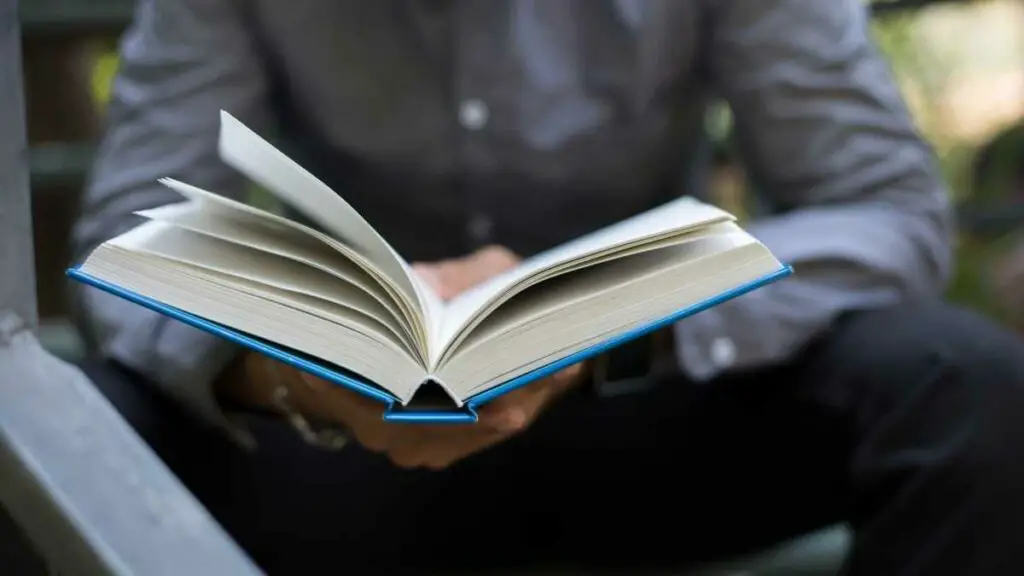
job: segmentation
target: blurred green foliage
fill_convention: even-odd
[[[895,76],[903,87],[913,86],[926,105],[914,108],[915,117],[925,136],[933,145],[947,183],[957,204],[974,204],[1008,198],[1014,193],[1015,180],[1014,173],[1024,158],[1024,138],[1004,137],[976,144],[941,138],[927,129],[935,124],[941,111],[931,104],[945,87],[953,65],[943,60],[941,46],[930,45],[915,37],[913,25],[919,14],[911,12],[891,16],[875,22],[873,32],[880,50],[887,56]],[[1003,305],[995,296],[991,283],[994,268],[1000,266],[999,260],[1011,250],[1019,238],[1008,234],[990,234],[963,232],[958,237],[955,272],[950,284],[948,294],[951,299],[970,306],[997,319],[1003,320]],[[996,156],[981,174],[976,174],[976,162],[981,146]],[[971,66],[985,66],[981,61]]]
[[[109,100],[112,84],[118,68],[118,59],[115,50],[111,48],[100,53],[96,59],[91,77],[92,77],[92,88],[95,100],[99,105],[103,105]]]

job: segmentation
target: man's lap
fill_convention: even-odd
[[[1020,344],[970,315],[938,306],[856,315],[806,351],[793,366],[731,376],[703,386],[683,381],[664,382],[637,394],[603,399],[581,391],[564,400],[520,437],[442,472],[397,470],[383,458],[350,446],[333,454],[307,447],[286,427],[275,422],[253,422],[260,449],[248,454],[211,431],[201,429],[129,376],[107,365],[87,365],[87,372],[240,542],[270,571],[277,562],[296,570],[301,559],[315,566],[357,563],[361,557],[374,564],[463,556],[491,562],[594,563],[701,560],[751,549],[845,518],[857,519],[850,487],[852,457],[871,425],[914,395],[929,370],[977,371],[978,358],[994,357],[992,371],[971,377],[980,388],[974,392],[949,386],[912,405],[943,415],[948,425],[926,415],[902,420],[910,430],[882,428],[897,437],[921,432],[943,441],[929,429],[937,425],[955,428],[963,418],[975,426],[977,413],[962,406],[965,399],[985,413],[1000,411],[991,402],[1020,400],[1021,373],[1007,373],[1000,359],[1021,349]]]

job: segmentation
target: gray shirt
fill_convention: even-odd
[[[947,196],[928,148],[917,135],[883,61],[870,42],[862,0],[369,0],[139,0],[133,24],[121,41],[121,70],[115,83],[106,131],[74,236],[79,257],[104,240],[137,224],[133,211],[179,200],[155,180],[168,175],[226,195],[241,196],[245,184],[217,159],[218,110],[225,109],[253,128],[276,139],[288,153],[338,190],[410,260],[434,260],[497,242],[526,255],[653,206],[674,195],[703,193],[697,165],[705,111],[712,98],[723,98],[733,109],[745,163],[764,211],[748,228],[797,271],[796,276],[680,322],[675,328],[680,368],[700,382],[728,370],[755,368],[783,361],[847,310],[881,307],[938,294],[950,267],[950,222]],[[237,352],[230,344],[90,289],[79,289],[82,324],[101,352],[134,368],[202,414],[217,416],[209,384]]]

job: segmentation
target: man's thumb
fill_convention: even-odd
[[[412,265],[414,272],[436,293],[440,295],[444,294],[444,288],[438,268],[434,265],[418,263]]]

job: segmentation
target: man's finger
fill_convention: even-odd
[[[553,382],[560,389],[572,386],[574,384],[581,378],[584,368],[582,363],[577,363],[566,368],[552,375]]]
[[[472,264],[460,259],[427,264],[418,263],[413,265],[413,269],[422,280],[440,297],[445,300],[452,298],[467,289],[486,278],[479,276],[472,268]]]
[[[478,453],[508,438],[512,434],[490,431],[480,431],[466,436],[459,441],[442,443],[437,444],[434,449],[425,454],[420,465],[431,469],[438,470],[446,468],[461,460]]]
[[[480,424],[505,432],[513,432],[521,430],[532,422],[552,399],[573,386],[579,379],[583,371],[581,363],[568,367],[542,380],[530,384],[498,398],[481,408],[479,413]]]
[[[512,433],[522,430],[531,422],[533,417],[547,400],[550,394],[549,381],[545,379],[531,384],[502,396],[481,408],[478,414],[479,420],[478,424],[503,433]]]
[[[416,263],[412,267],[422,279],[443,299],[449,299],[476,285],[516,266],[520,260],[516,255],[507,249],[499,246],[488,246],[463,257],[450,259],[434,263]]]
[[[456,272],[461,291],[465,290],[501,274],[517,266],[521,259],[507,249],[499,246],[488,246],[473,253],[461,259],[448,261],[459,269]]]
[[[468,257],[463,259],[443,261],[438,264],[436,268],[442,287],[441,295],[447,299],[455,296],[491,277],[495,274],[490,266],[478,264],[473,258]]]
[[[480,270],[483,275],[483,279],[489,278],[511,269],[518,265],[521,259],[508,249],[501,246],[493,245],[482,248],[465,258],[470,262],[474,269]]]
[[[389,458],[395,465],[404,468],[415,468],[423,466],[429,454],[431,443],[424,438],[428,434],[423,434],[418,436],[411,434],[406,430],[399,429],[404,426],[400,424],[392,424],[396,429],[391,437],[386,451]]]
[[[441,277],[435,264],[418,263],[414,263],[412,267],[417,276],[421,279],[436,293],[443,298],[445,289]]]
[[[406,468],[428,467],[433,468],[443,468],[497,440],[498,436],[493,432],[474,425],[460,425],[437,427],[426,427],[410,424],[391,424],[392,428],[395,432],[391,437],[387,452],[389,457],[396,465]]]
[[[320,405],[318,412],[331,415],[335,419],[349,428],[360,444],[373,451],[383,451],[387,449],[389,436],[393,428],[382,420],[383,407],[380,403],[352,390],[331,384],[308,374],[303,374],[302,378],[309,384],[313,392],[312,400]]]

